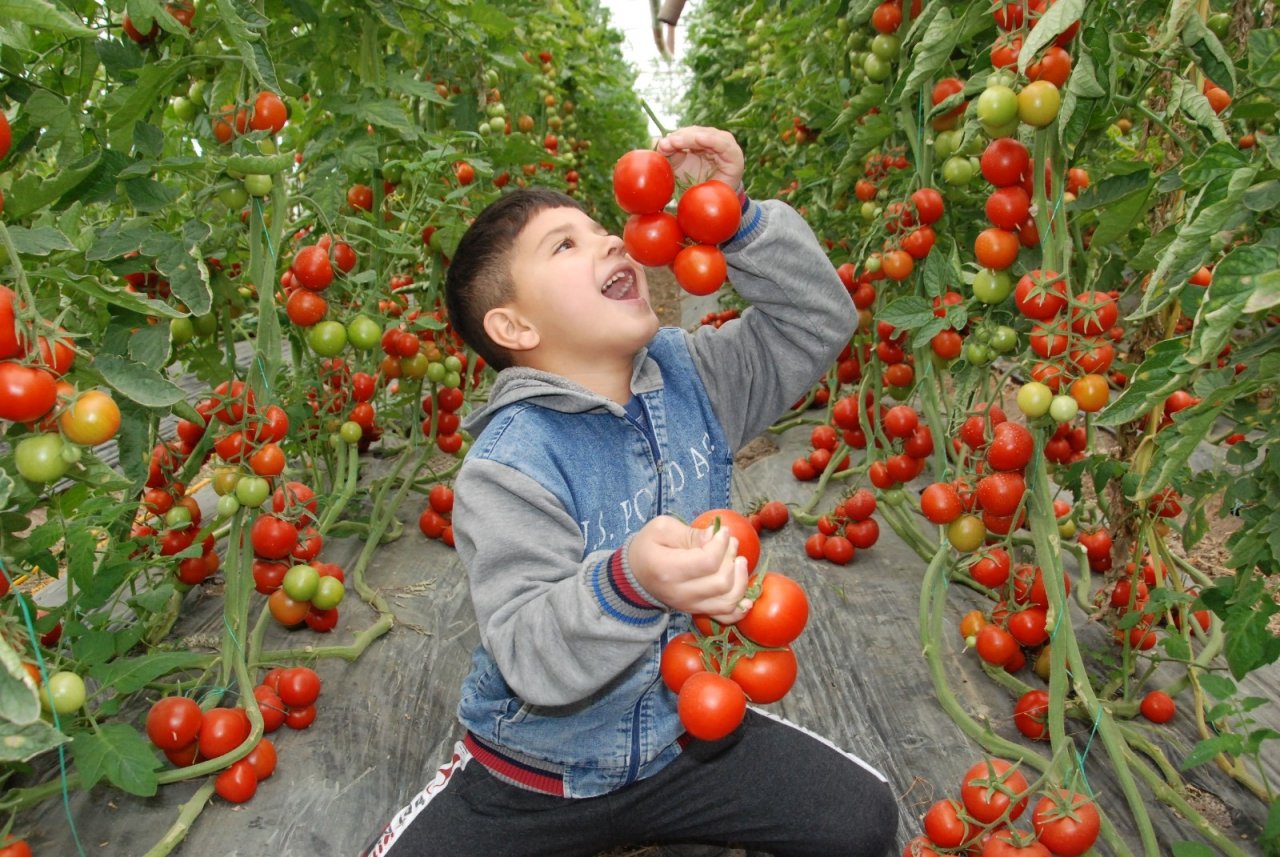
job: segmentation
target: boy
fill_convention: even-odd
[[[592,855],[621,844],[694,842],[746,846],[782,857],[878,857],[893,846],[898,810],[883,776],[855,758],[770,715],[750,709],[740,729],[718,742],[699,742],[686,736],[658,669],[662,648],[700,612],[732,623],[748,610],[746,565],[727,534],[684,525],[706,509],[729,506],[732,453],[768,426],[819,378],[854,332],[857,313],[808,226],[785,204],[744,202],[741,229],[724,247],[735,287],[754,307],[718,330],[659,329],[642,268],[570,198],[550,191],[516,191],[494,203],[472,224],[456,251],[445,285],[450,320],[463,339],[500,372],[487,406],[467,420],[476,440],[456,480],[455,539],[469,581],[481,638],[458,708],[467,735],[431,784],[394,818],[368,853],[369,857],[435,855]],[[682,179],[718,179],[741,188],[743,153],[727,131],[693,127],[675,131],[657,144]]]

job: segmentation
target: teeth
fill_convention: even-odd
[[[626,276],[627,272],[625,271],[620,271],[612,276],[602,285],[601,290],[602,293],[606,291],[611,285]]]

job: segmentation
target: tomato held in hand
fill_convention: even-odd
[[[730,537],[738,539],[738,555],[746,558],[748,575],[754,570],[760,555],[760,542],[759,535],[746,517],[731,509],[712,509],[701,514],[691,522],[690,526],[696,529],[717,528],[727,528]]]
[[[672,270],[680,286],[691,294],[702,296],[712,294],[724,283],[727,276],[727,264],[723,253],[715,246],[704,244],[697,244],[683,248],[676,256],[672,263]]]
[[[713,741],[725,737],[740,725],[746,710],[746,697],[741,687],[730,679],[712,672],[702,672],[689,677],[684,683],[678,697],[678,712],[681,722],[693,737],[706,741]]]
[[[655,151],[639,149],[624,154],[615,165],[613,173],[613,183],[615,198],[621,208],[630,214],[646,214],[661,211],[670,200],[675,190],[675,178],[673,169],[667,159]]]
[[[686,680],[697,673],[707,671],[702,652],[696,641],[695,635],[691,632],[684,632],[672,638],[663,649],[660,664],[660,674],[668,688],[678,693]]]
[[[699,243],[717,245],[733,237],[740,225],[741,211],[737,193],[724,182],[714,179],[692,186],[682,194],[677,207],[677,222],[683,233]]]
[[[738,633],[763,646],[778,647],[787,645],[797,638],[806,625],[809,613],[809,605],[806,594],[800,584],[790,578],[775,572],[767,572],[758,580],[760,591],[751,609],[735,626]]]
[[[742,656],[735,662],[729,677],[742,688],[748,700],[756,704],[768,704],[782,699],[794,684],[798,669],[795,656],[789,646],[776,650],[762,650],[750,657]]]
[[[627,253],[644,266],[658,267],[672,264],[682,248],[685,237],[675,217],[667,212],[659,211],[646,214],[635,214],[628,218],[623,231],[623,238]]]

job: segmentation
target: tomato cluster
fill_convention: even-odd
[[[865,550],[875,545],[879,538],[879,525],[872,516],[878,506],[875,496],[869,489],[860,488],[842,497],[827,514],[820,516],[817,522],[817,532],[809,536],[805,543],[806,554],[814,560],[825,560],[837,565],[845,565],[854,560],[858,550]]]
[[[676,189],[675,173],[667,159],[655,151],[639,149],[624,154],[615,165],[613,173],[614,194],[618,205],[630,215],[624,227],[623,238],[628,254],[643,265],[655,267],[670,265],[680,285],[694,295],[708,295],[720,288],[727,276],[727,263],[718,246],[732,237],[740,225],[740,204],[736,191],[717,179],[694,184],[681,194],[675,215],[665,211]]]
[[[1013,827],[1013,823],[1023,815],[1032,796],[1028,781],[1017,766],[998,758],[987,758],[972,765],[962,778],[959,798],[944,798],[933,803],[923,815],[924,834],[907,843],[904,855],[931,855],[963,849],[983,857],[1078,857],[1091,848],[1100,833],[1100,816],[1092,799],[1067,789],[1052,789],[1039,799],[1032,810],[1030,831]]]
[[[428,504],[419,517],[419,527],[424,536],[430,539],[439,539],[450,547],[454,547],[454,532],[451,519],[454,502],[454,491],[446,484],[435,484],[428,493]]]

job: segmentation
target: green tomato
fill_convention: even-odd
[[[83,679],[72,671],[59,671],[50,676],[41,697],[42,707],[47,711],[51,710],[60,715],[69,715],[81,709],[86,701],[86,689]]]
[[[314,608],[324,610],[330,609],[339,605],[345,596],[345,587],[342,581],[335,577],[324,576],[319,579],[315,592],[310,600]]]
[[[903,489],[896,487],[880,491],[880,499],[888,505],[895,508],[903,505],[906,500],[906,495]]]
[[[235,483],[234,496],[240,504],[247,508],[256,509],[263,505],[270,493],[270,481],[263,477],[245,474]]]
[[[264,197],[269,194],[272,188],[272,181],[271,176],[260,174],[252,174],[244,176],[243,185],[246,192],[250,195],[256,197]]]
[[[959,187],[968,185],[974,176],[974,168],[969,159],[957,155],[953,155],[945,160],[942,171],[943,180],[946,184]]]
[[[461,386],[461,377],[459,373],[455,372],[446,372],[445,378],[443,380],[443,386],[450,388],[456,388]]]
[[[282,579],[282,587],[287,595],[295,601],[310,601],[315,594],[321,578],[316,568],[308,564],[297,564],[289,568]]]
[[[896,35],[880,33],[871,40],[871,52],[882,59],[889,61],[896,60],[900,54],[901,41]]]
[[[206,82],[202,79],[197,79],[191,83],[187,91],[187,98],[194,104],[198,106],[204,106],[205,102]]]
[[[226,519],[235,515],[241,509],[242,504],[234,494],[226,494],[218,498],[216,506],[216,516],[221,519]]]
[[[1053,397],[1049,407],[1049,414],[1057,423],[1066,423],[1073,419],[1079,411],[1079,404],[1071,395],[1060,394]]]
[[[400,365],[402,376],[408,378],[419,379],[425,376],[429,368],[430,362],[425,353],[420,351],[411,357],[405,358],[401,358]]]
[[[164,515],[165,526],[170,529],[183,529],[191,524],[192,519],[190,510],[185,506],[175,505],[168,510]]]
[[[983,366],[989,364],[993,358],[991,351],[988,347],[977,342],[968,342],[965,347],[965,356],[967,361],[973,365],[978,366]]]
[[[15,465],[20,475],[31,482],[38,484],[46,484],[62,478],[68,470],[71,463],[63,456],[67,445],[59,433],[41,433],[24,437],[18,441],[14,449]]]
[[[984,133],[988,137],[992,139],[1015,137],[1020,126],[1019,118],[1015,118],[1009,122],[1002,125],[996,126],[985,123],[980,123]]]
[[[345,327],[339,322],[334,320],[326,320],[315,324],[308,332],[308,342],[315,353],[322,357],[332,357],[342,352],[347,343],[347,335]]]
[[[1228,34],[1232,21],[1232,17],[1230,13],[1224,12],[1218,12],[1210,15],[1206,22],[1209,30],[1220,39],[1226,38]]]
[[[937,133],[934,142],[934,149],[936,157],[940,160],[945,160],[958,152],[963,139],[963,133],[958,130],[948,130]]]
[[[498,116],[491,118],[488,122],[488,126],[493,135],[505,135],[506,121],[503,117]]]
[[[195,334],[195,327],[190,317],[175,318],[170,320],[170,336],[171,342],[175,345],[181,345],[185,344],[193,339]]]
[[[444,379],[446,375],[446,370],[444,364],[438,361],[430,361],[426,370],[426,377],[428,381],[434,384],[440,384]]]
[[[1010,86],[998,84],[988,86],[976,99],[976,108],[978,119],[986,126],[998,127],[1017,119],[1019,115],[1019,105],[1018,96]]]
[[[1056,119],[1061,105],[1061,96],[1057,87],[1051,82],[1044,80],[1037,80],[1026,85],[1017,96],[1017,117],[1023,122],[1034,127],[1041,128],[1048,126]],[[993,121],[991,124],[1004,124]]]
[[[1017,405],[1024,415],[1031,419],[1036,419],[1049,412],[1053,396],[1051,389],[1046,385],[1037,381],[1030,381],[1021,386],[1016,397]]]
[[[989,345],[996,354],[1006,354],[1012,351],[1019,344],[1016,330],[1006,325],[999,325],[991,331]]]
[[[887,79],[890,75],[892,71],[892,64],[887,60],[873,53],[866,55],[863,64],[863,69],[868,79],[874,82],[881,82]]]
[[[992,305],[1000,303],[1007,299],[1012,291],[1013,285],[1011,276],[1005,271],[999,271],[984,268],[976,274],[973,284],[974,296],[982,303]]]
[[[175,115],[181,122],[191,122],[196,116],[198,111],[195,103],[187,97],[183,96],[179,96],[172,99],[171,104]]]
[[[363,436],[363,429],[360,424],[351,420],[347,420],[339,429],[338,434],[341,440],[349,445],[353,445],[359,443]]]
[[[881,207],[870,201],[866,201],[861,204],[860,211],[860,215],[863,221],[869,223],[875,220],[881,214]]]
[[[449,354],[451,355],[446,356],[443,362],[445,368],[447,372],[456,372],[460,373],[462,369],[462,364],[460,359],[455,355]]]
[[[242,208],[247,204],[249,197],[248,191],[241,185],[234,185],[221,190],[218,195],[219,200],[230,209],[234,210],[238,210]]]
[[[206,337],[213,335],[217,330],[218,322],[216,315],[212,313],[195,316],[191,319],[193,325],[194,331],[197,336]]]
[[[357,349],[364,351],[370,350],[379,345],[382,334],[381,328],[376,321],[364,314],[357,314],[348,323],[346,327],[347,340]]]
[[[398,163],[392,164],[384,164],[381,170],[381,174],[384,181],[394,184],[399,184],[403,179],[404,169],[402,164]]]

